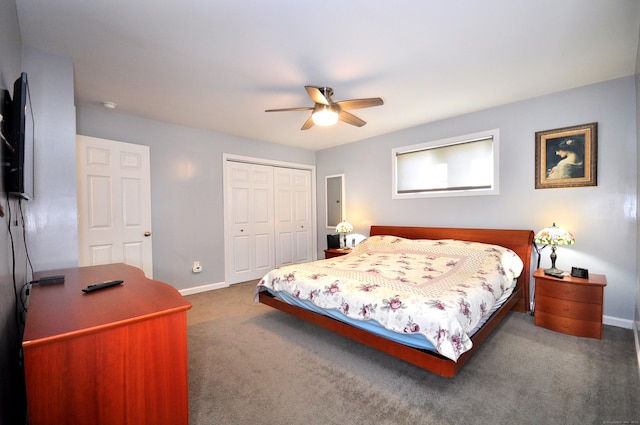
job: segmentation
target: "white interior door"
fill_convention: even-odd
[[[122,262],[142,269],[148,278],[153,276],[149,147],[78,135],[76,139],[77,151],[79,234],[80,266],[98,265]]]
[[[274,268],[275,263],[274,244],[273,191],[273,167],[253,164],[234,162],[225,162],[225,255],[226,277],[227,283],[231,284],[260,278],[270,270]]]
[[[276,258],[276,267],[288,264],[307,262],[312,261],[313,239],[313,227],[311,203],[311,172],[307,170],[301,170],[285,168],[274,168],[275,236],[276,244],[275,248]]]

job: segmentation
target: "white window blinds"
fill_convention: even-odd
[[[493,131],[432,142],[393,150],[394,172],[395,181],[394,188],[394,198],[408,197],[447,196],[478,194],[497,194],[497,151],[498,147],[497,136],[497,129]]]

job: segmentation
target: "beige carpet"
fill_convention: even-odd
[[[193,306],[188,315],[190,424],[306,424],[447,424],[587,424],[640,423],[640,380],[631,330],[605,326],[603,340],[584,339],[560,334],[534,326],[532,316],[511,312],[505,321],[454,379],[443,378],[253,301],[254,283],[246,283],[219,290],[188,296]]]

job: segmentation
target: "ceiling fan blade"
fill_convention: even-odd
[[[356,99],[339,101],[335,103],[340,106],[342,110],[350,110],[378,106],[383,105],[384,101],[380,98],[367,98],[363,99]]]
[[[313,107],[296,107],[294,108],[274,109],[265,110],[265,112],[271,112],[290,111],[298,111],[313,110]]]
[[[330,102],[321,89],[317,87],[311,86],[304,86],[310,98],[317,104],[330,105]],[[327,89],[331,90],[326,94],[330,96],[332,91],[331,89]]]
[[[359,118],[354,115],[343,110],[339,112],[339,120],[343,121],[344,122],[355,126],[360,127],[364,126],[366,123],[365,121]]]
[[[305,130],[309,129],[314,126],[314,123],[311,115],[305,122],[301,128],[301,130]]]

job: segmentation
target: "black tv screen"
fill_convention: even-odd
[[[8,157],[2,162],[5,168],[4,179],[4,189],[9,195],[28,200],[33,199],[34,193],[34,123],[27,74],[23,72],[15,82],[13,96],[10,108],[10,115],[8,124],[9,130],[8,140],[11,147],[8,151]]]
[[[13,156],[14,148],[10,141],[11,135],[10,123],[11,119],[11,95],[9,91],[2,89],[0,92],[0,115],[2,116],[0,121],[0,159],[2,179],[2,186],[1,188],[3,193],[7,192],[5,182],[8,168],[10,167],[10,162]]]

